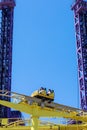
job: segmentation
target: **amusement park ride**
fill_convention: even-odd
[[[15,0],[0,0],[1,21],[0,26],[0,130],[51,130],[49,129],[56,130],[87,130],[87,2],[83,0],[76,0],[72,7],[71,7],[74,12],[75,23],[76,39],[77,50],[78,66],[79,87],[80,91],[81,103],[81,109],[67,106],[59,104],[54,102],[55,95],[53,90],[48,91],[44,88],[40,88],[40,90],[35,91],[31,96],[27,96],[22,94],[14,93],[16,92],[11,92],[11,77],[12,57],[12,45],[13,37],[12,39],[13,33],[13,14],[15,5]],[[12,108],[18,111],[23,112],[24,112],[30,115],[30,118],[27,120],[22,119],[22,117],[18,118],[12,118],[11,113],[11,109],[9,108]],[[66,118],[66,123],[62,124],[64,123],[59,124],[58,122],[56,123],[46,121],[42,121],[40,118],[42,117],[47,118],[55,117],[56,118],[62,119],[61,118],[65,120]]]

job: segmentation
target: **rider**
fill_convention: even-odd
[[[39,90],[39,94],[40,93],[46,92],[46,88],[41,87]]]

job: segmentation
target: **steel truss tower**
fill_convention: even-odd
[[[13,14],[15,5],[15,1],[13,0],[0,0],[0,13],[1,11],[0,18],[0,90],[4,90],[11,91],[11,79],[12,63],[12,51],[13,35]],[[0,118],[3,118],[10,117],[10,108],[5,107],[1,105],[0,106]],[[4,96],[0,97],[0,99],[5,100],[9,100],[7,101],[11,100],[7,97],[2,97]],[[4,93],[2,92],[0,92],[0,93]]]
[[[78,67],[78,77],[79,81],[80,97],[81,107],[82,109],[86,109],[87,111],[87,1],[82,0],[78,0],[73,4],[72,9],[73,10],[74,10],[75,27],[76,41],[77,51],[76,49],[77,53]]]

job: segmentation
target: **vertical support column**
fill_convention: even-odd
[[[80,98],[80,104],[82,109],[86,109],[87,111],[87,2],[82,0],[77,0],[73,6],[72,5],[72,10],[74,10],[75,27],[76,40],[76,44],[77,50],[76,48],[77,54],[78,70],[78,78],[79,82]]]
[[[36,116],[32,116],[31,122],[32,120],[32,125],[31,130],[38,130],[38,117]]]
[[[0,90],[5,91],[3,90],[10,91],[11,91],[11,79],[12,75],[11,77],[12,67],[12,52],[13,36],[13,15],[15,3],[14,0],[1,0],[0,3],[1,18],[0,27]],[[8,108],[4,106],[0,105],[0,118],[6,118],[10,117],[10,108]],[[0,96],[0,99],[10,101],[10,98],[2,96]],[[4,92],[0,92],[1,94]]]

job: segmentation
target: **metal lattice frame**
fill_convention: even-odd
[[[74,9],[74,13],[75,24],[76,38],[77,52],[78,68],[78,74],[79,82],[80,96],[81,108],[83,109],[87,109],[87,2],[82,0],[77,0],[73,6],[72,7],[73,11]]]
[[[0,32],[0,90],[6,90],[11,91],[11,79],[12,63],[12,45],[13,39],[12,41],[13,37],[13,13],[15,4],[14,0],[1,0],[0,4],[1,16],[1,20],[0,27],[1,25]],[[0,115],[1,119],[2,117],[4,118],[5,116],[5,118],[10,116],[10,108],[4,107],[5,106],[0,106]],[[6,100],[8,101],[11,99],[7,97],[2,97],[4,96],[0,97],[0,99]]]

